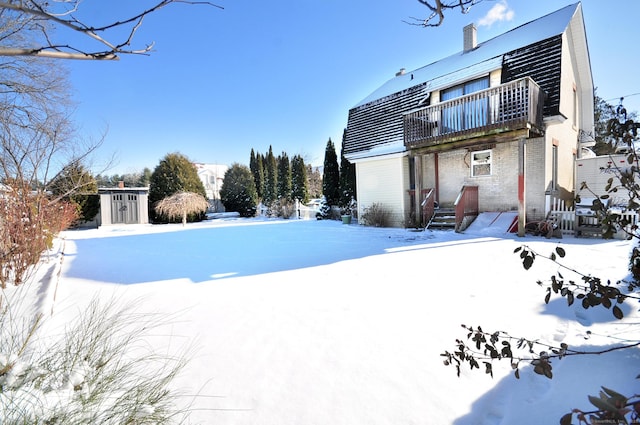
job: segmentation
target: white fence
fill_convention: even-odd
[[[319,212],[319,208],[314,208],[299,204],[299,206],[297,210],[297,214],[298,214],[297,218],[305,220],[316,220],[316,216]]]
[[[564,200],[548,197],[548,219],[555,223],[561,231],[563,235],[575,235],[576,231],[576,217],[574,207],[567,205]],[[629,223],[626,232],[622,230],[618,230],[615,235],[616,238],[625,239],[627,238],[627,232],[631,231],[631,227],[639,224],[640,220],[640,216],[635,211],[620,211],[621,217]]]
[[[550,205],[547,210],[549,211],[548,218],[556,224],[561,231],[563,235],[574,235],[575,231],[575,209],[571,206],[567,205],[565,201],[561,199],[548,197],[548,201]]]

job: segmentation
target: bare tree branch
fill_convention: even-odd
[[[115,60],[122,54],[148,55],[153,47],[153,43],[139,49],[131,48],[134,37],[145,17],[171,4],[176,3],[195,5],[203,5],[223,9],[223,7],[208,1],[172,0],[162,0],[134,16],[102,26],[94,26],[77,19],[75,15],[82,0],[54,0],[49,2],[32,0],[16,2],[4,0],[0,2],[0,11],[10,11],[20,15],[30,17],[35,26],[39,28],[44,41],[40,46],[6,46],[0,47],[0,56],[28,56],[64,59]],[[54,43],[51,38],[51,28],[63,27],[79,33],[103,45],[106,48],[89,51],[64,43]],[[126,38],[116,43],[108,40],[105,35],[116,28],[128,28],[128,34]],[[53,9],[57,6],[66,8],[58,12]]]
[[[422,5],[426,7],[431,12],[429,16],[425,18],[421,18],[411,17],[412,21],[410,22],[405,21],[407,24],[425,27],[438,27],[443,23],[445,16],[445,10],[460,8],[461,13],[465,14],[468,13],[472,6],[485,0],[416,0]],[[433,22],[435,18],[437,18],[437,22]]]

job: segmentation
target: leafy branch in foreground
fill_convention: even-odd
[[[513,251],[520,256],[524,269],[529,270],[538,256],[552,261],[562,269],[572,272],[580,277],[580,281],[572,280],[565,280],[564,276],[559,272],[551,276],[549,282],[537,281],[538,285],[546,288],[545,304],[549,304],[552,292],[565,298],[568,306],[572,306],[576,299],[581,301],[582,307],[586,309],[593,307],[601,306],[607,309],[611,309],[613,315],[618,319],[622,319],[625,315],[619,305],[623,304],[627,299],[633,299],[640,300],[640,297],[632,293],[639,287],[637,282],[633,281],[627,282],[620,281],[613,285],[609,279],[605,285],[600,278],[584,274],[559,262],[557,257],[564,258],[565,250],[559,246],[548,256],[541,255],[524,244]],[[620,288],[626,283],[628,293],[623,293]]]
[[[474,327],[465,325],[461,325],[467,332],[466,340],[456,339],[456,350],[452,352],[446,351],[440,355],[445,358],[444,362],[445,366],[454,366],[459,377],[462,364],[468,363],[471,370],[475,368],[480,369],[480,361],[485,367],[485,373],[493,376],[493,368],[492,361],[497,360],[509,360],[516,378],[520,378],[520,366],[523,362],[533,365],[533,371],[550,379],[553,377],[551,361],[555,358],[559,360],[565,357],[580,355],[599,355],[614,351],[640,346],[640,341],[633,342],[604,349],[591,351],[574,350],[564,343],[553,345],[537,340],[513,336],[503,331],[488,332],[483,330],[481,326]]]
[[[442,353],[445,366],[454,366],[459,377],[462,365],[467,363],[471,370],[484,368],[485,373],[493,377],[493,361],[508,360],[516,376],[519,380],[521,363],[531,364],[532,372],[553,379],[552,360],[579,355],[599,355],[615,351],[640,347],[640,341],[629,340],[627,344],[621,344],[599,350],[578,350],[570,348],[566,343],[550,344],[539,340],[513,336],[503,331],[487,332],[480,327],[461,325],[467,332],[466,339],[456,339],[454,350]],[[611,311],[615,319],[621,319],[625,316],[620,306],[628,299],[640,300],[636,292],[639,286],[637,281],[612,283],[608,281],[604,283],[599,278],[582,273],[561,263],[558,258],[565,258],[566,251],[558,245],[550,255],[541,255],[525,244],[513,250],[521,259],[524,270],[529,270],[539,256],[556,264],[558,269],[577,274],[579,280],[567,280],[560,271],[553,275],[548,282],[537,281],[538,285],[546,288],[545,304],[549,303],[553,293],[566,299],[568,307],[573,305],[576,300],[580,300],[582,308],[587,309],[600,306]],[[599,397],[589,396],[589,400],[598,410],[586,412],[575,408],[560,419],[560,425],[570,425],[574,414],[580,423],[595,424],[603,420],[614,420],[618,423],[628,424],[627,417],[632,421],[640,420],[640,395],[627,397],[610,389],[603,387]]]
[[[611,423],[624,424],[629,424],[626,418],[628,414],[631,423],[637,423],[640,418],[640,395],[637,394],[629,398],[615,391],[605,387],[602,387],[598,397],[594,396],[588,396],[590,403],[598,409],[585,412],[579,409],[573,409],[572,412],[565,414],[560,421],[560,425],[570,425],[574,414],[576,414],[579,423],[592,424]]]

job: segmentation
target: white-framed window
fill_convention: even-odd
[[[442,110],[442,124],[445,132],[451,132],[483,126],[487,124],[488,99],[481,99],[471,100],[461,104],[456,104],[446,107]],[[480,91],[489,88],[489,77],[485,77],[474,80],[442,90],[440,95],[443,102]]]
[[[492,150],[485,150],[481,151],[471,152],[471,177],[490,176],[492,173]]]

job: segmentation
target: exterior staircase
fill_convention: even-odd
[[[455,209],[451,207],[452,208],[442,208],[434,210],[434,216],[430,221],[425,228],[429,229],[442,230],[455,230],[456,222]]]

